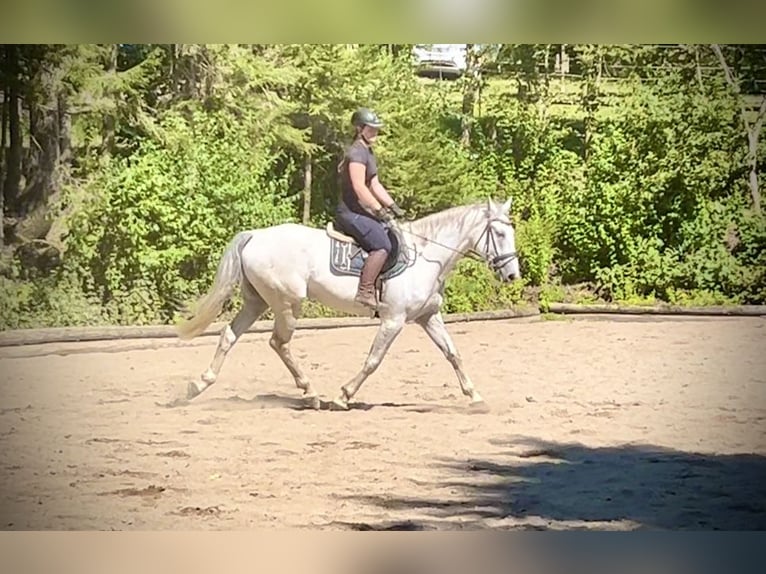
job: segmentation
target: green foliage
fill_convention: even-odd
[[[112,160],[90,186],[90,193],[99,196],[87,209],[79,212],[69,227],[73,230],[68,242],[67,265],[89,281],[86,292],[93,290],[103,303],[109,316],[119,323],[141,323],[170,320],[175,302],[188,299],[205,289],[225,245],[238,230],[294,220],[293,211],[287,183],[272,176],[275,159],[265,142],[253,142],[248,136],[247,129],[228,113],[224,111],[215,113],[194,112],[188,120],[171,112],[159,126],[164,132],[164,146],[146,139],[130,158]]]
[[[108,319],[98,301],[83,294],[77,278],[70,274],[63,274],[59,276],[43,278],[11,278],[0,276],[0,329],[37,328],[79,324],[94,325],[109,324]]]
[[[500,309],[519,304],[522,300],[523,282],[516,282],[509,284],[503,284],[490,272],[484,264],[471,259],[465,259],[460,261],[454,272],[447,280],[444,293],[444,313],[460,313],[494,309]]]
[[[727,236],[744,216],[743,189],[731,183],[740,167],[737,157],[737,118],[730,101],[724,97],[713,99],[683,90],[672,79],[653,88],[637,87],[607,119],[602,119],[587,162],[587,183],[583,193],[573,197],[573,207],[561,220],[560,242],[563,277],[568,280],[596,279],[612,298],[621,300],[647,296],[665,299],[678,289],[716,291],[732,299],[743,292],[757,292],[754,253],[746,250],[739,258],[727,247]],[[747,250],[758,241],[757,234],[748,237]]]
[[[359,104],[375,108],[387,124],[376,147],[382,181],[412,218],[490,195],[502,200],[512,195],[523,282],[503,286],[481,263],[463,260],[445,285],[445,312],[460,312],[505,307],[532,296],[544,307],[552,301],[601,299],[637,303],[661,300],[677,304],[766,303],[766,233],[763,216],[752,213],[746,161],[747,144],[738,104],[721,74],[702,78],[697,63],[716,70],[716,56],[706,47],[574,46],[569,51],[579,80],[557,78],[549,66],[560,47],[545,45],[485,45],[475,60],[500,74],[490,79],[481,75],[456,82],[423,81],[413,74],[405,46],[291,45],[86,45],[24,47],[20,80],[32,94],[43,71],[53,69],[71,117],[71,158],[59,199],[66,229],[62,265],[47,274],[16,259],[0,279],[0,328],[103,323],[171,322],[178,304],[207,290],[224,244],[240,229],[302,219],[305,158],[311,159],[310,225],[324,225],[336,206],[336,165],[350,134],[349,115]],[[308,301],[303,312],[313,316],[338,313]],[[482,86],[471,110],[463,109],[467,90]],[[601,76],[614,64],[619,79],[608,81]],[[468,145],[462,138],[466,115],[472,128]],[[766,165],[766,143],[760,142],[758,165]],[[742,85],[755,85],[745,66]],[[742,62],[756,61],[746,49]]]

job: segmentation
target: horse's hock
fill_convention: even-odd
[[[192,402],[178,400],[191,376],[206,366],[216,338],[206,337],[187,343],[158,339],[4,347],[0,351],[3,363],[3,405],[0,411],[0,519],[6,529],[157,529],[282,527],[339,528],[384,528],[405,524],[418,528],[486,527],[491,528],[764,528],[764,457],[766,453],[763,318],[592,320],[569,321],[509,320],[454,322],[450,328],[465,364],[492,410],[474,414],[463,401],[450,367],[420,328],[406,327],[375,375],[366,383],[347,413],[307,410],[279,358],[268,350],[268,333],[248,332],[232,352],[215,386]],[[327,403],[363,360],[376,327],[298,331],[292,348]]]

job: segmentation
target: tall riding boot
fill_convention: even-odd
[[[361,274],[357,293],[355,301],[373,309],[377,309],[375,283],[386,261],[388,254],[384,249],[370,252],[365,261]]]

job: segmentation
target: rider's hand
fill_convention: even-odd
[[[393,203],[389,208],[394,214],[397,218],[401,218],[404,217],[405,213],[396,203]]]
[[[393,221],[394,217],[390,210],[386,207],[382,207],[376,212],[376,216],[382,221],[388,223]]]

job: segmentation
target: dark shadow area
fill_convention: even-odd
[[[423,485],[427,489],[439,488],[451,494],[443,499],[398,497],[396,493],[348,497],[397,513],[396,518],[404,520],[398,513],[407,512],[432,517],[424,521],[405,519],[414,530],[420,522],[425,529],[476,529],[480,528],[537,529],[562,528],[610,528],[608,522],[629,521],[633,523],[622,528],[685,530],[766,530],[766,457],[754,454],[713,455],[678,451],[650,445],[627,445],[605,448],[592,448],[578,444],[565,444],[524,439],[501,444],[513,450],[498,454],[495,460],[443,460],[435,464],[448,474],[443,482]],[[346,525],[356,529],[377,529],[375,524]]]
[[[198,396],[191,400],[184,398],[177,398],[167,402],[155,402],[156,406],[164,408],[174,408],[196,406],[205,410],[227,410],[280,408],[299,411],[315,411],[316,409],[299,395],[293,395],[278,393],[257,394],[251,398],[246,398],[239,395],[233,395],[226,397],[209,397]],[[353,400],[349,405],[348,411],[367,411],[378,408],[386,408],[399,409],[409,412],[419,413],[464,414],[485,414],[489,412],[489,408],[484,405],[474,405],[463,402],[459,402],[452,404],[391,402],[371,403]],[[320,411],[330,410],[342,413],[331,401],[320,398]]]

